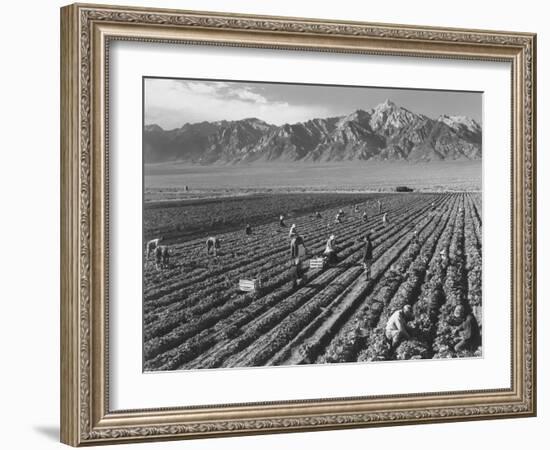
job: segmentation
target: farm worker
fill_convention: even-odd
[[[432,212],[433,211],[435,210],[435,202],[433,201],[432,200],[430,208]]]
[[[388,223],[387,213],[384,213],[383,217],[382,218],[382,222],[385,227]]]
[[[359,206],[357,203],[354,207],[354,212],[357,213],[359,212]]]
[[[385,331],[386,338],[390,341],[392,349],[395,349],[403,339],[410,340],[409,328],[408,330],[407,321],[412,320],[413,316],[412,306],[406,304],[403,308],[396,311],[391,315],[386,324]]]
[[[304,272],[302,267],[301,262],[299,257],[294,259],[294,260],[289,271],[289,276],[292,282],[292,288],[295,289],[299,286],[298,285],[303,283],[304,279]]]
[[[367,222],[368,220],[368,215],[366,209],[363,213],[362,218],[363,222]]]
[[[325,250],[324,251],[324,255],[326,256],[329,263],[333,264],[337,262],[337,254],[335,244],[335,236],[336,235],[332,234],[327,241]]]
[[[164,245],[160,246],[161,250],[161,259],[162,257],[161,266],[163,268],[168,268],[169,266],[169,260],[170,256],[169,247]]]
[[[342,223],[342,218],[344,214],[343,211],[340,210],[336,215],[336,222],[338,223]]]
[[[187,184],[185,187],[185,191],[188,192],[189,190],[189,188]]]
[[[209,237],[206,242],[208,255],[212,254],[211,253],[211,249],[213,252],[214,256],[217,256],[217,252],[220,248],[220,240],[216,237]]]
[[[161,244],[159,243],[163,241],[163,239],[162,235],[160,237],[150,240],[146,243],[146,256],[148,260],[150,256],[153,256],[155,249]]]
[[[382,211],[382,202],[379,200],[377,200],[378,208],[378,212],[381,213]]]
[[[252,230],[251,225],[247,223],[245,229],[245,231],[246,235],[250,235],[252,234]]]
[[[363,250],[362,264],[364,269],[365,277],[367,280],[370,279],[373,254],[373,245],[371,239],[370,234],[367,234],[365,238],[365,244]]]
[[[322,218],[322,216],[320,212],[318,210],[315,215],[316,218]]]
[[[307,251],[302,237],[300,235],[296,234],[295,235],[291,240],[290,247],[291,254],[291,258],[295,258],[300,256],[300,247],[304,248],[304,253]]]
[[[296,228],[296,224],[292,224],[290,229],[289,232],[289,238],[291,239],[297,235]]]
[[[279,223],[280,227],[286,227],[286,225],[284,221],[284,215],[280,215],[279,219]]]
[[[154,253],[155,259],[155,265],[157,269],[158,270],[159,270],[163,267],[162,266],[163,246],[157,246]]]
[[[470,313],[466,313],[465,308],[461,305],[457,305],[453,313],[454,319],[461,322],[455,331],[458,335],[458,337],[455,341],[454,349],[457,353],[462,350],[476,350],[480,343],[480,335],[478,323],[474,316]]]

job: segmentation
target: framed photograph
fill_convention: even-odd
[[[533,416],[536,412],[535,262],[536,258],[535,126],[536,36],[530,33],[457,29],[75,4],[61,9],[61,228],[61,441],[74,446],[97,444]]]

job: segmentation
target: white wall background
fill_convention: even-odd
[[[0,129],[2,133],[0,180],[3,203],[0,225],[2,239],[0,341],[1,356],[0,387],[2,426],[1,447],[8,449],[41,449],[58,448],[59,378],[59,8],[64,2],[31,0],[17,4],[13,1],[4,5],[1,38],[2,69],[0,73]],[[550,288],[544,283],[549,261],[542,258],[549,244],[546,231],[549,225],[550,212],[543,199],[550,182],[545,176],[550,161],[545,149],[549,143],[545,125],[550,119],[549,89],[546,81],[550,76],[550,33],[547,29],[549,15],[544,3],[535,0],[487,2],[464,0],[457,2],[394,0],[390,2],[359,2],[351,0],[298,2],[290,0],[214,0],[148,1],[132,0],[133,5],[323,18],[380,22],[529,31],[538,32],[538,134],[539,212],[538,216],[539,328],[539,414],[537,418],[279,435],[149,444],[140,444],[142,449],[289,449],[346,447],[350,448],[390,448],[455,449],[493,447],[505,450],[527,447],[534,449],[548,448],[544,443],[550,423],[548,381],[550,355],[547,346],[550,336],[543,320],[550,312],[545,301]]]

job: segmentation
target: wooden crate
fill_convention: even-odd
[[[324,269],[325,265],[325,259],[323,258],[317,257],[319,258],[314,258],[310,259],[309,263],[309,267],[312,269]]]
[[[242,279],[240,280],[239,281],[239,290],[245,292],[255,292],[259,290],[260,288],[260,281],[256,279],[246,280],[248,279]]]

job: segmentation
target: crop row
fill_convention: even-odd
[[[447,256],[450,252],[450,247],[457,230],[457,213],[459,206],[457,201],[446,228],[440,238],[427,270],[424,284],[422,286],[418,301],[413,305],[415,319],[412,325],[414,336],[412,340],[401,344],[395,352],[403,358],[414,359],[433,356],[433,343],[436,335],[441,305],[445,304],[446,298],[444,287],[446,279],[446,274],[451,260]]]
[[[337,335],[319,361],[324,362],[340,362],[356,360],[384,359],[378,354],[387,351],[383,334],[385,323],[390,314],[405,303],[412,302],[415,297],[413,293],[422,281],[430,255],[433,251],[441,233],[445,230],[453,202],[445,206],[445,211],[440,214],[427,232],[419,238],[424,246],[414,246],[397,261],[384,275],[376,289],[366,300],[359,311],[354,315]]]

